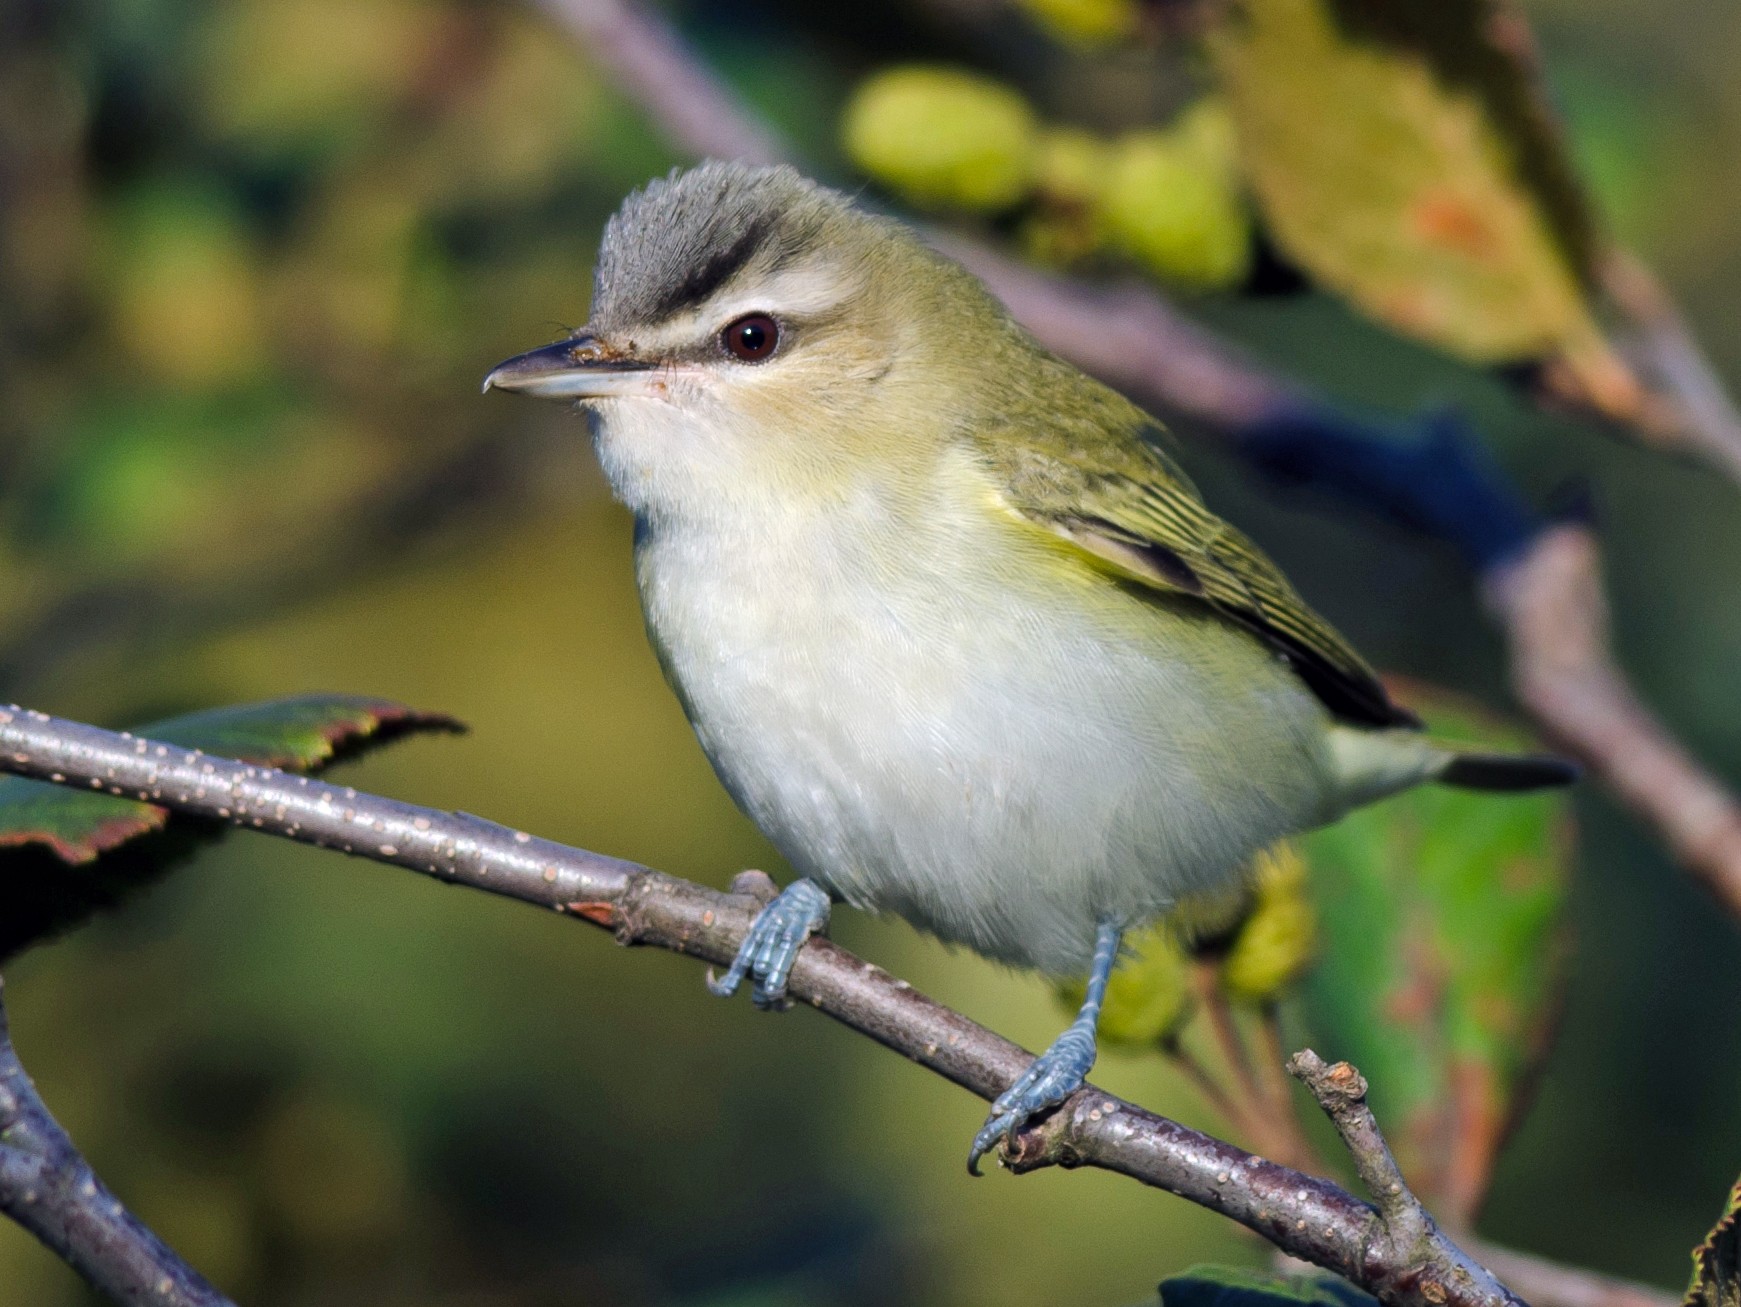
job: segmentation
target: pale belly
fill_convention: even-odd
[[[993,576],[962,584],[961,538],[912,543],[898,583],[866,584],[867,559],[823,540],[733,542],[692,529],[643,535],[637,562],[649,630],[707,754],[731,794],[800,872],[856,907],[897,914],[924,930],[1002,961],[1064,975],[1084,969],[1099,921],[1133,925],[1163,912],[1182,896],[1228,883],[1257,849],[1328,815],[1322,710],[1290,672],[1253,641],[1215,620],[1156,615],[1166,633],[1158,641],[1138,600],[1111,586],[1037,594]]]

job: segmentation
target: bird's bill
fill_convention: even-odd
[[[582,400],[614,396],[651,394],[657,365],[617,353],[592,334],[583,332],[563,341],[512,357],[495,367],[484,380],[483,390],[500,389],[556,400]]]

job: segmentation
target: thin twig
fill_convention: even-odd
[[[1350,1155],[1361,1182],[1372,1195],[1382,1215],[1398,1235],[1419,1239],[1423,1223],[1431,1220],[1408,1187],[1366,1101],[1368,1085],[1356,1068],[1344,1061],[1328,1065],[1309,1048],[1296,1053],[1288,1062],[1288,1071],[1307,1087],[1331,1120]]]
[[[234,1307],[230,1302],[126,1209],[95,1175],[49,1111],[23,1067],[12,1044],[2,994],[0,990],[0,1208],[81,1274],[91,1285],[125,1307]]]
[[[1210,1072],[1184,1044],[1176,1040],[1163,1045],[1162,1052],[1185,1076],[1208,1105],[1222,1118],[1230,1133],[1263,1156],[1309,1174],[1329,1175],[1329,1168],[1322,1163],[1303,1134],[1290,1105],[1280,1112],[1264,1098],[1253,1097],[1249,1083],[1237,1094]]]
[[[1221,1059],[1232,1073],[1239,1095],[1223,1095],[1234,1108],[1233,1130],[1265,1156],[1318,1176],[1328,1173],[1300,1128],[1282,1071],[1287,1059],[1277,1041],[1272,1049],[1267,1039],[1280,1040],[1280,1031],[1258,1024],[1267,1044],[1254,1057],[1233,1008],[1220,984],[1220,967],[1208,958],[1191,962],[1191,983],[1201,1009],[1208,1015],[1208,1028]],[[1273,1019],[1274,1006],[1265,1010]]]
[[[1219,967],[1213,960],[1194,959],[1191,964],[1191,981],[1200,1007],[1207,1017],[1210,1031],[1223,1062],[1232,1074],[1243,1098],[1255,1114],[1263,1110],[1264,1096],[1252,1065],[1252,1061],[1225,994],[1221,989]]]
[[[1462,1297],[1462,1284],[1483,1282],[1490,1273],[1447,1239],[1407,1185],[1366,1101],[1367,1085],[1360,1073],[1346,1061],[1328,1065],[1309,1048],[1292,1056],[1287,1069],[1309,1089],[1332,1122],[1349,1153],[1360,1180],[1372,1196],[1380,1215],[1381,1235],[1386,1259],[1421,1267],[1421,1280],[1414,1289],[1432,1301]]]
[[[747,895],[726,895],[631,863],[545,841],[465,814],[448,813],[15,708],[0,709],[0,769],[81,788],[135,797],[166,808],[347,852],[549,908],[611,930],[621,943],[659,946],[720,965],[731,959],[761,901]],[[1013,1169],[1087,1165],[1118,1172],[1225,1214],[1291,1254],[1347,1277],[1395,1307],[1510,1307],[1518,1301],[1493,1276],[1464,1274],[1465,1257],[1448,1244],[1415,1247],[1402,1262],[1375,1209],[1334,1185],[1263,1159],[1087,1086],[1011,1142],[1004,1156]],[[1032,1055],[824,939],[806,946],[791,975],[792,995],[988,1100],[1003,1091],[1032,1060]]]
[[[1195,959],[1191,965],[1192,983],[1201,1009],[1207,1014],[1210,1032],[1223,1061],[1232,1072],[1238,1093],[1229,1100],[1238,1103],[1235,1132],[1266,1156],[1302,1170],[1324,1175],[1326,1170],[1302,1132],[1282,1075],[1286,1059],[1276,1044],[1272,1063],[1267,1046],[1254,1058],[1236,1014],[1221,985],[1220,969],[1212,959]]]
[[[1279,1005],[1272,1000],[1261,1005],[1258,1018],[1259,1048],[1257,1063],[1262,1075],[1267,1099],[1272,1111],[1292,1117],[1292,1095],[1286,1071],[1287,1057],[1281,1032]]]

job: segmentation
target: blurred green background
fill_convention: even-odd
[[[477,0],[10,0],[0,17],[0,697],[114,725],[206,704],[325,689],[381,694],[462,717],[470,736],[414,740],[341,773],[353,784],[497,820],[721,885],[741,866],[785,869],[714,782],[644,643],[629,570],[629,522],[608,499],[575,416],[476,393],[487,367],[584,319],[596,236],[624,193],[683,159],[572,43],[526,8]],[[224,1289],[251,1304],[1126,1304],[1190,1261],[1262,1262],[1265,1250],[1219,1218],[1105,1174],[969,1177],[960,1163],[982,1105],[809,1012],[774,1020],[707,997],[693,963],[615,950],[597,931],[380,867],[243,834],[123,910],[15,962],[5,977],[17,1044],[49,1102],[119,1194]],[[1532,1112],[1502,1163],[1482,1232],[1519,1247],[1674,1287],[1741,1161],[1741,935],[1601,792],[1585,786],[1574,915],[1578,951],[1556,1049]],[[1497,381],[1385,334],[1322,296],[1195,299],[1193,311],[1291,371],[1376,410],[1458,402],[1538,503],[1587,482],[1603,524],[1621,657],[1668,723],[1723,775],[1741,777],[1741,518],[1733,485],[1527,408]],[[1603,213],[1675,290],[1721,372],[1741,383],[1741,12],[1728,0],[1531,0],[1550,83]],[[999,69],[1056,119],[1115,132],[1178,97],[1141,57],[1108,69],[965,1],[840,10],[820,0],[739,1],[672,10],[717,68],[835,179],[850,181],[834,132],[849,86],[892,59],[947,58]],[[1187,431],[1183,453],[1213,504],[1257,538],[1378,664],[1505,703],[1501,649],[1449,553],[1315,499],[1279,497]],[[1045,985],[847,912],[836,937],[983,1022],[1037,1048],[1061,1017]],[[50,1307],[89,1300],[74,1276],[14,1227],[0,1225],[0,1303]],[[1220,1124],[1159,1059],[1109,1053],[1096,1076],[1109,1088],[1207,1129]]]

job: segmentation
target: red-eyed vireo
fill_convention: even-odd
[[[1558,760],[1465,755],[1425,738],[1361,659],[1247,538],[1212,513],[1160,445],[1154,418],[1038,345],[965,270],[924,246],[910,230],[786,169],[711,163],[651,184],[626,202],[603,236],[590,325],[569,338],[501,364],[485,386],[580,403],[592,414],[598,455],[616,493],[637,517],[636,566],[646,621],[663,666],[722,782],[803,876],[761,914],[719,992],[750,976],[758,1004],[777,1005],[803,939],[826,924],[831,899],[887,913],[1004,963],[1090,979],[1081,1016],[998,1101],[973,1146],[969,1168],[1009,1130],[1078,1089],[1093,1061],[1096,1017],[1121,934],[1191,895],[1228,886],[1264,846],[1422,781],[1510,791],[1567,782],[1573,771]]]

